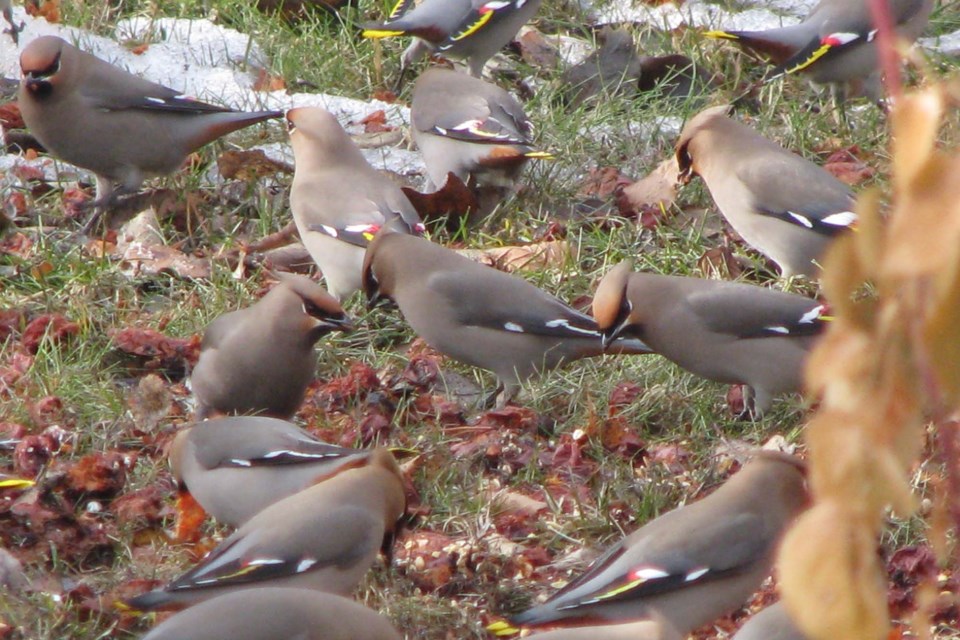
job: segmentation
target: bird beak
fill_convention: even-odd
[[[317,328],[324,328],[330,331],[339,331],[348,332],[352,331],[356,328],[353,319],[344,314],[342,318],[330,317],[317,318]]]
[[[602,348],[606,351],[621,335],[625,329],[629,326],[630,322],[629,314],[626,316],[620,324],[612,326],[609,328],[601,332],[601,340]]]

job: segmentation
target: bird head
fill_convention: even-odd
[[[50,95],[58,81],[61,71],[63,48],[68,43],[57,37],[45,36],[33,40],[22,52],[20,57],[21,75],[21,83],[24,89],[36,98],[42,98]]]
[[[607,349],[627,328],[634,324],[634,320],[632,316],[633,306],[626,294],[629,277],[632,272],[632,264],[627,260],[617,265],[604,276],[598,286],[592,302],[592,312],[601,331],[603,348]]]

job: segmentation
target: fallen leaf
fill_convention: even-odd
[[[82,495],[101,498],[109,498],[120,493],[126,481],[126,457],[118,452],[91,453],[81,458],[68,469],[66,478],[67,494],[76,497]]]
[[[565,265],[570,258],[570,247],[566,241],[551,241],[526,245],[516,246],[495,247],[483,249],[462,249],[457,252],[475,261],[508,272],[514,272],[524,270],[540,271],[552,267],[559,267]]]
[[[182,373],[195,364],[199,356],[200,336],[194,336],[185,339],[168,337],[153,329],[130,327],[109,332],[112,343],[120,351],[140,358],[142,367],[148,369],[158,369],[173,374]]]
[[[26,129],[17,101],[12,101],[7,103],[0,105],[0,127],[6,130],[13,129]]]
[[[36,318],[28,324],[23,333],[21,343],[24,349],[31,354],[36,354],[44,342],[57,346],[67,338],[78,334],[80,330],[79,325],[68,320],[60,314],[45,314]]]
[[[582,198],[593,197],[606,199],[616,192],[625,185],[629,184],[629,180],[621,174],[617,168],[611,167],[595,167],[590,169],[578,188],[577,196]]]
[[[219,174],[225,179],[237,179],[245,181],[249,181],[259,178],[279,174],[285,174],[292,175],[294,171],[293,167],[287,163],[274,160],[268,157],[262,149],[251,149],[249,150],[227,150],[220,154],[217,159]]]
[[[421,193],[409,187],[401,188],[424,222],[430,222],[438,220],[445,220],[448,229],[455,230],[461,227],[463,219],[479,211],[479,203],[473,191],[459,178],[451,172],[448,176],[442,188],[432,193]]]
[[[262,68],[258,70],[252,87],[254,91],[263,92],[268,92],[281,91],[285,89],[286,85],[282,76],[270,73],[265,69]]]
[[[625,217],[635,217],[638,213],[650,208],[657,210],[671,206],[676,200],[679,171],[675,155],[671,155],[668,159],[664,160],[647,176],[623,187],[617,191],[616,200],[619,211]]]
[[[379,133],[391,131],[396,128],[387,124],[386,114],[384,110],[377,110],[367,115],[356,124],[364,125],[364,132],[368,134],[373,133]]]

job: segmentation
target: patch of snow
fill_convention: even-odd
[[[640,0],[620,0],[594,10],[599,24],[633,23],[645,24],[661,30],[673,30],[683,25],[713,29],[722,28],[730,30],[765,30],[798,22],[816,4],[815,0],[776,0],[750,2],[751,8],[740,11],[730,11],[716,4],[701,0],[690,0],[681,5],[667,4],[652,6]]]
[[[938,36],[918,39],[919,44],[925,48],[945,55],[954,56],[960,56],[960,30],[951,33]]]
[[[259,92],[253,90],[257,69],[266,67],[266,56],[251,37],[205,20],[159,19],[135,18],[119,22],[114,33],[118,41],[144,41],[152,43],[140,54],[135,54],[114,40],[93,35],[71,27],[51,24],[42,19],[27,16],[20,7],[15,7],[15,19],[26,23],[17,48],[9,37],[0,37],[0,73],[9,77],[19,77],[19,51],[32,40],[43,35],[56,35],[99,57],[141,76],[202,100],[244,110],[286,110],[297,107],[318,106],[331,110],[350,133],[358,133],[358,127],[352,125],[376,110],[384,110],[388,125],[408,127],[410,116],[408,107],[374,100],[368,102],[334,95],[303,93],[289,94],[285,91]],[[418,154],[402,149],[384,148],[364,150],[365,157],[377,168],[408,175],[423,172],[423,165]],[[0,169],[9,168],[9,161],[5,160]]]

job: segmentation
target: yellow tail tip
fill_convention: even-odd
[[[381,29],[365,29],[362,33],[362,37],[370,39],[377,39],[391,37],[401,36],[406,33],[404,31]]]
[[[145,612],[136,609],[125,602],[125,601],[117,599],[113,601],[113,605],[114,609],[125,614],[134,615],[141,615],[145,613]]]
[[[33,480],[17,478],[8,478],[4,479],[0,479],[0,488],[26,488],[34,486],[36,484]]]
[[[532,151],[524,154],[526,158],[549,159],[553,159],[556,157],[552,153],[545,151]]]
[[[520,629],[514,627],[505,621],[501,620],[493,623],[487,626],[487,630],[499,637],[517,634],[520,632]]]
[[[728,32],[717,30],[712,30],[710,31],[703,32],[703,36],[711,38],[720,39],[738,40],[739,36]]]

